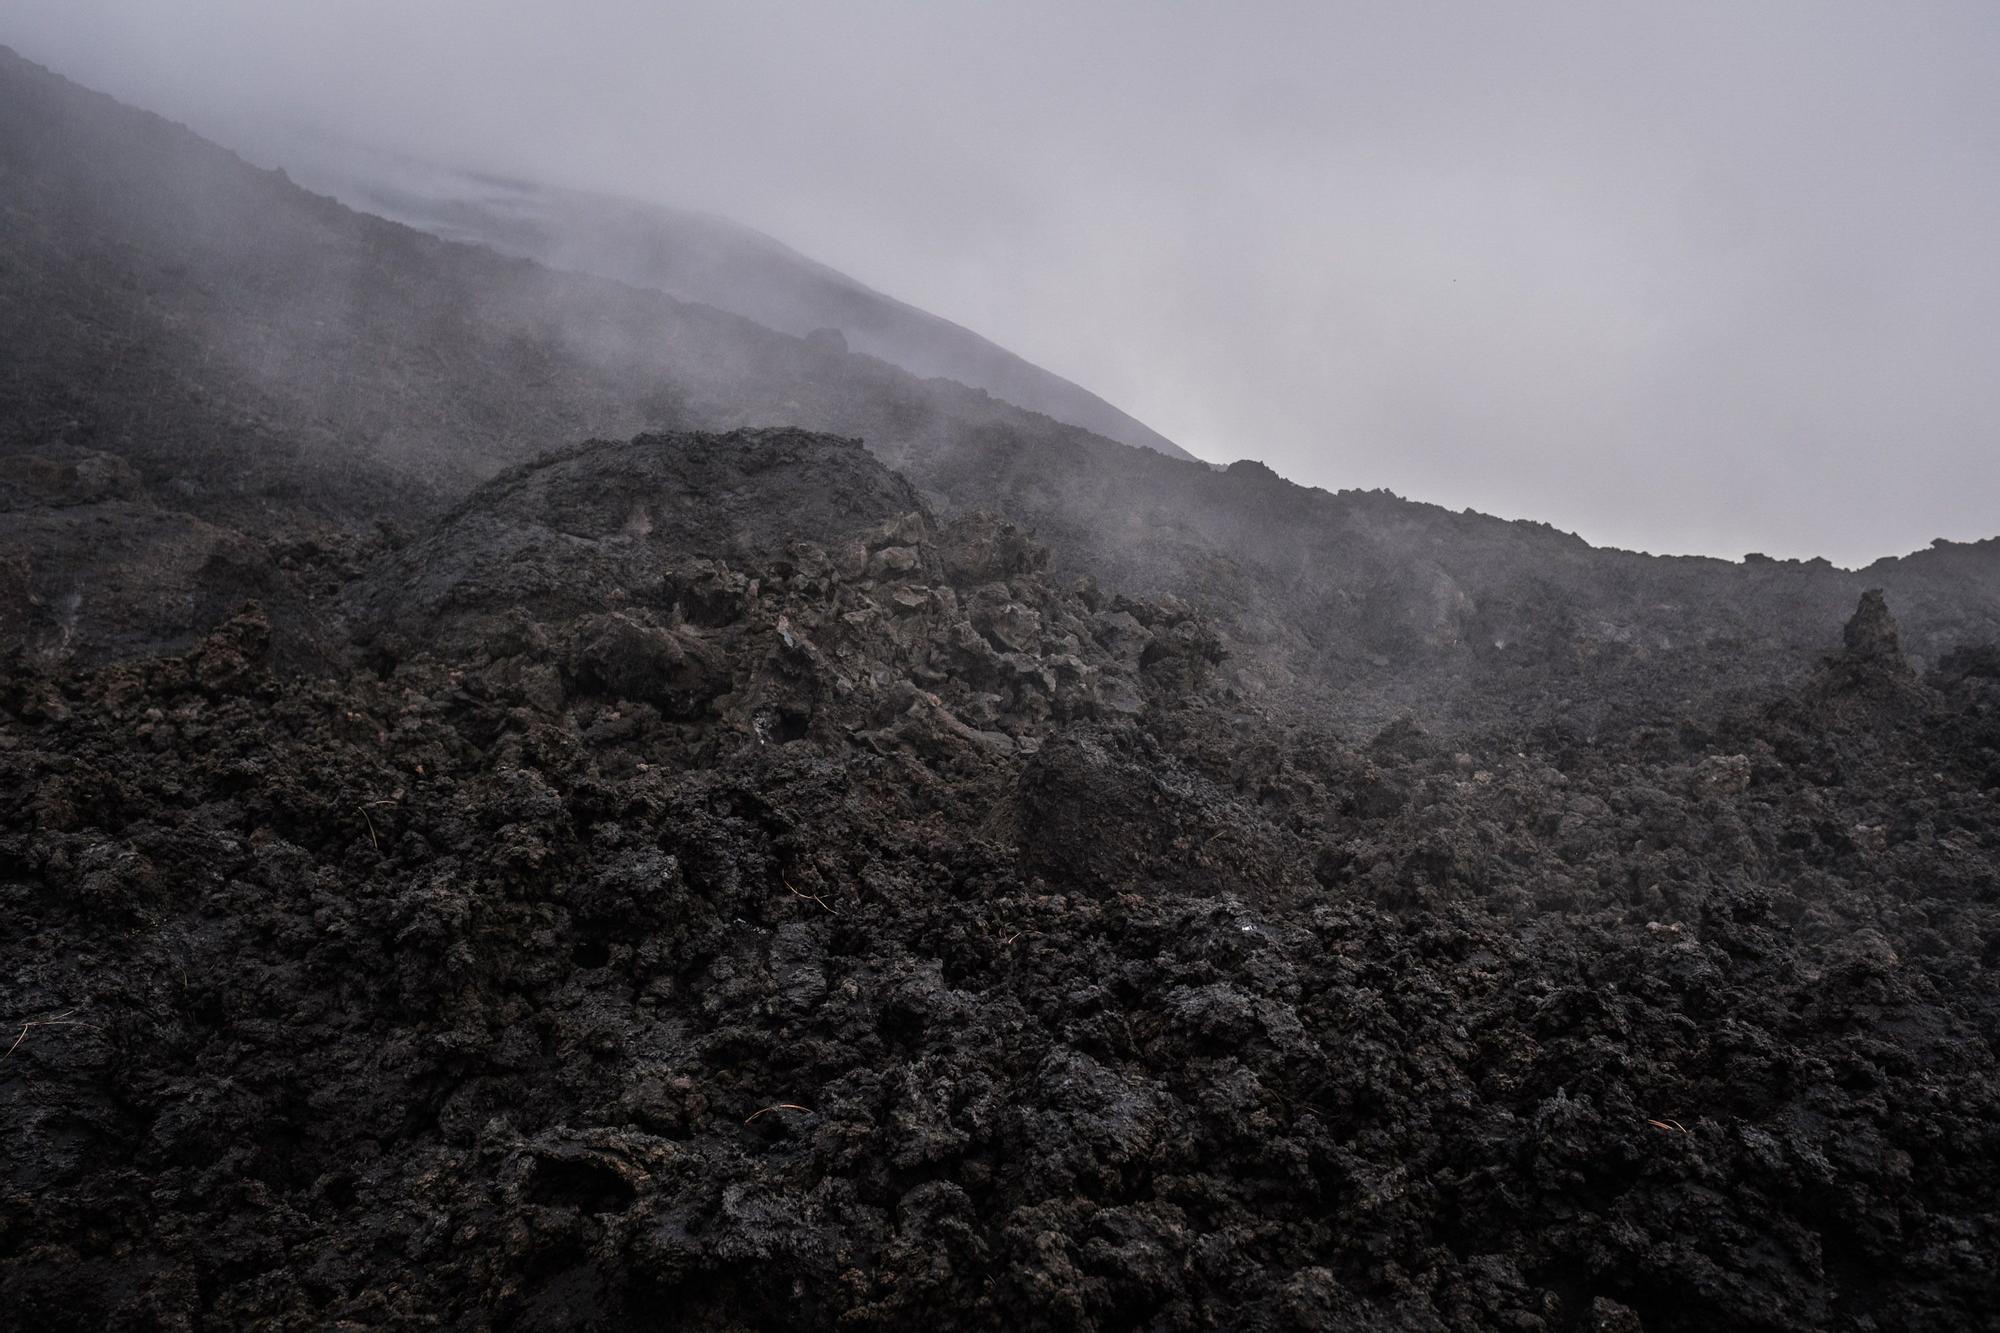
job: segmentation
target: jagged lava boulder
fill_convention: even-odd
[[[358,645],[384,673],[407,661],[449,662],[481,687],[550,713],[592,701],[630,704],[716,738],[715,724],[744,744],[865,734],[878,742],[1006,749],[1035,740],[1050,721],[1138,713],[1150,692],[1188,690],[1218,650],[1186,608],[1101,597],[1087,584],[1060,588],[1046,576],[1047,553],[1013,526],[977,511],[941,523],[910,484],[853,441],[790,429],[650,436],[570,447],[496,477],[356,587],[353,600]]]

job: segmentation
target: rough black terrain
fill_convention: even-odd
[[[1810,667],[1830,621],[1844,616],[1864,590],[1883,587],[1896,601],[1909,653],[1928,666],[1961,642],[2000,639],[2000,540],[1948,542],[1853,572],[1824,561],[1663,557],[1595,547],[1549,526],[1413,502],[1386,492],[1328,491],[1298,486],[1251,460],[1214,472],[1089,439],[1049,441],[989,429],[884,453],[944,505],[993,508],[1048,540],[1060,564],[1134,592],[1178,595],[1204,609],[1231,645],[1238,686],[1278,704],[1331,712],[1350,725],[1380,725],[1408,712],[1449,727],[1559,728],[1585,740],[1627,725],[1633,716],[1671,716],[1707,706],[1719,683],[1757,685]]]
[[[1446,739],[1410,721],[1344,738],[1265,715],[1224,685],[1215,637],[1184,607],[1051,580],[1045,551],[996,518],[943,520],[855,443],[781,432],[584,445],[495,478],[422,538],[380,548],[336,594],[355,627],[354,668],[315,679],[272,667],[273,618],[249,605],[188,652],[91,669],[12,658],[0,688],[0,890],[9,927],[0,1301],[18,1327],[684,1327],[1890,1329],[1982,1327],[1999,1295],[2000,658],[1967,650],[1916,673],[1878,596],[1827,626],[1822,665],[1696,729],[1634,730],[1614,744]]]
[[[1221,471],[1114,444],[963,388],[649,292],[537,268],[361,216],[0,51],[0,1168],[0,1327],[31,1329],[601,1328],[1888,1330],[1991,1328],[2000,1270],[2000,542],[1950,544],[1853,572],[1818,562],[1660,560],[1386,495],[1306,491],[1249,462]]]

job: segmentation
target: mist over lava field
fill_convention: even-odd
[[[373,32],[378,104],[328,91],[355,38],[215,2],[177,26],[32,6],[0,56],[0,1126],[0,1319],[17,1328],[1902,1330],[1989,1328],[2000,1275],[2000,555],[1973,386],[1941,360],[1836,394],[1936,388],[1895,445],[1864,431],[1798,443],[1817,403],[1732,446],[1726,393],[1634,432],[1646,450],[1676,430],[1711,478],[1712,512],[1594,435],[1620,358],[1667,354],[1604,341],[1571,384],[1576,427],[1535,456],[1509,452],[1547,417],[1483,417],[1397,367],[1459,365],[1474,390],[1510,363],[1502,333],[1449,302],[1386,323],[1379,292],[1346,307],[1357,354],[1285,324],[1272,297],[1136,206],[1165,199],[1155,145],[1241,158],[1239,212],[1335,137],[1298,53],[1401,49],[1416,30],[1356,10],[1330,28],[1267,9],[1225,29],[1104,5],[1041,40],[944,8],[895,29],[907,81],[791,83],[800,42],[856,53],[890,30],[809,18],[749,60],[735,20],[696,6],[659,57],[689,80],[663,104],[613,48],[670,32],[609,4],[538,55],[585,117],[524,82],[511,112],[485,88],[542,30],[514,5],[463,15],[459,66],[434,61],[443,6]],[[1866,37],[1893,36],[1838,123],[1881,103],[1941,41],[1836,5],[1769,88],[1747,75],[1798,16],[1733,27],[1698,82],[1683,43],[1639,61],[1634,88],[1707,89],[1783,180],[1825,144],[1786,136],[1785,91],[1824,97]],[[1851,236],[1800,231],[1787,301],[1715,267],[1707,291],[1758,306],[1773,341],[1743,371],[1774,402],[1865,348],[1906,368],[1934,349],[1899,318],[1981,345],[1984,276],[1831,306],[1809,255]],[[1561,293],[1618,291],[1601,232],[1558,231],[1479,270],[1524,285],[1516,388],[1588,321]],[[1465,17],[1408,81],[1440,98],[1474,46],[1491,61],[1445,121],[1535,82],[1534,28]],[[1003,201],[1049,109],[1001,110],[960,59],[1016,51],[1077,124],[1062,179]],[[1493,514],[1564,490],[1605,529],[1619,474],[1631,526],[1691,552],[1789,505],[1752,556],[1651,555]],[[1601,63],[1462,151],[1596,111],[1657,150],[1710,113],[1634,113]],[[1348,86],[1354,151],[1420,179],[1439,113],[1369,77]],[[1327,216],[1315,272],[1403,274],[1440,237]],[[889,190],[984,148],[983,176],[871,240],[845,186]],[[1503,152],[1438,196],[1479,204],[1504,241],[1539,177]],[[828,157],[780,188],[715,156],[777,138]],[[1078,235],[1122,218],[1118,255],[1083,242],[1066,267],[997,264],[1047,242],[1065,205]],[[1916,235],[1887,215],[1848,292],[1899,282]],[[771,94],[691,148],[719,70]],[[1908,110],[1978,105],[1972,39]],[[1754,198],[1716,185],[1700,213],[1716,248]],[[187,54],[223,34],[267,62],[239,77]],[[1173,299],[1131,296],[1159,252],[1190,259]],[[1156,354],[1162,416],[1126,397],[1132,358]],[[1164,111],[1149,82],[1200,68],[1190,110]],[[1069,62],[1113,50],[1125,61],[1082,100]],[[1590,55],[1609,34],[1577,14],[1553,50]],[[1021,312],[1061,308],[1072,327],[1016,341]],[[1972,186],[1940,202],[1934,240],[1977,211]],[[1226,235],[1275,266],[1300,257],[1255,229]],[[424,121],[406,79],[428,69],[448,93]],[[1267,410],[1337,442],[1307,460]],[[1319,357],[1312,396],[1269,336]],[[817,136],[866,123],[879,157]],[[1582,153],[1594,209],[1621,189]],[[1744,154],[1681,149],[1725,178]],[[1117,143],[1128,165],[1078,182]],[[671,198],[642,163],[683,169]],[[865,281],[826,261],[874,255]]]

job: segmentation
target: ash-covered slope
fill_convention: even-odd
[[[253,523],[273,509],[374,517],[441,496],[455,499],[471,483],[560,441],[662,428],[797,425],[865,436],[881,447],[948,440],[983,425],[1057,439],[1083,433],[950,381],[919,379],[877,359],[776,332],[726,312],[586,275],[558,272],[354,212],[253,167],[185,129],[91,93],[0,49],[0,169],[8,186],[0,234],[0,442],[11,451],[89,449],[125,458],[148,486],[205,515]]]
[[[1714,727],[1555,750],[1521,734],[1455,743],[1401,722],[1360,747],[1262,715],[1218,680],[1215,637],[1184,606],[1075,587],[1021,531],[976,513],[945,520],[853,441],[776,432],[586,444],[492,479],[419,539],[360,553],[335,600],[352,607],[366,665],[319,679],[272,669],[282,616],[247,607],[189,651],[93,669],[0,659],[0,903],[10,927],[0,1011],[18,1025],[0,1062],[0,1304],[21,1327],[775,1328],[1784,1330],[1983,1327],[1994,1305],[2000,1156],[2000,670],[1988,651],[1914,671],[1879,598],[1822,627],[1822,665],[1797,686],[1749,698]]]
[[[1185,459],[1190,456],[1166,437],[1080,386],[1035,365],[963,327],[880,293],[748,227],[713,215],[447,169],[392,156],[291,138],[258,146],[261,158],[282,162],[295,180],[367,212],[408,224],[447,239],[477,243],[557,268],[587,272],[734,312],[780,332],[803,336],[823,330],[838,330],[849,348],[895,364],[921,377],[943,377],[1125,444]]]

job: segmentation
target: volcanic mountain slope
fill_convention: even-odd
[[[7,186],[0,245],[0,643],[90,661],[191,644],[244,595],[277,607],[282,661],[330,663],[347,628],[333,591],[388,536],[376,524],[428,525],[478,480],[563,442],[661,427],[797,424],[861,437],[946,513],[988,508],[1047,539],[1057,571],[1155,597],[1176,596],[1208,615],[1229,652],[1223,669],[1245,694],[1365,731],[1408,712],[1453,731],[1549,729],[1568,741],[1714,722],[1732,697],[1808,671],[1828,625],[1869,586],[1888,589],[1919,661],[2000,635],[2000,543],[1949,545],[1851,573],[1816,562],[1718,562],[1598,550],[1544,526],[1449,512],[1378,493],[1308,491],[1251,462],[1222,471],[1109,442],[947,381],[925,381],[822,339],[796,339],[707,307],[442,241],[308,194],[159,119],[126,109],[9,55],[0,57],[0,164]]]
[[[1074,587],[1018,529],[977,513],[946,519],[854,442],[769,431],[571,447],[491,480],[419,539],[359,551],[331,594],[359,633],[360,668],[315,678],[271,669],[274,616],[244,607],[189,651],[90,669],[11,656],[0,669],[0,886],[10,941],[0,1011],[19,1024],[0,1063],[0,1304],[21,1327],[938,1328],[1799,1330],[1982,1327],[1994,1305],[2000,1230],[2000,660],[1973,650],[1914,671],[1880,597],[1825,625],[1821,664],[1796,685],[1744,701],[1714,728],[1574,747],[1445,741],[1405,721],[1358,745],[1266,715],[1230,690],[1212,632],[1183,606]]]
[[[776,333],[721,311],[448,243],[313,196],[158,118],[128,109],[0,50],[0,547],[0,642],[95,660],[149,647],[186,646],[244,594],[309,608],[378,522],[426,523],[479,479],[563,441],[657,426],[783,422],[831,427],[891,447],[933,437],[941,447],[981,426],[1062,439],[1082,433],[947,381],[922,381],[872,358]],[[326,658],[311,616],[285,615],[285,660]]]
[[[1088,391],[948,321],[881,294],[761,233],[713,215],[447,169],[390,155],[293,137],[258,146],[257,157],[282,163],[295,180],[361,210],[405,223],[444,238],[480,244],[550,266],[592,273],[744,315],[771,329],[802,336],[829,329],[840,333],[848,347],[924,376],[950,379],[1125,444],[1188,459],[1175,443]]]
[[[439,240],[308,193],[169,123],[80,88],[0,50],[0,169],[8,187],[0,227],[0,441],[11,449],[90,448],[124,457],[146,483],[210,518],[254,522],[273,507],[375,515],[437,496],[456,498],[472,483],[557,441],[661,427],[795,424],[866,436],[883,446],[952,438],[982,424],[1055,438],[1083,433],[956,383],[918,379],[881,361],[779,333],[712,308]]]

